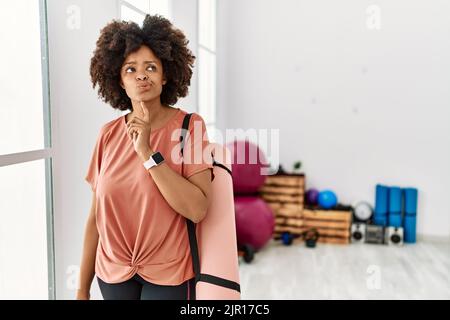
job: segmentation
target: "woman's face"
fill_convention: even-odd
[[[166,82],[164,78],[163,69],[160,59],[156,57],[151,49],[146,46],[141,46],[137,51],[129,54],[122,65],[121,72],[121,85],[125,90],[130,99],[138,102],[143,101],[150,101],[160,97],[163,86]]]

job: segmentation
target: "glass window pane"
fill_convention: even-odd
[[[199,73],[199,113],[204,119],[206,123],[215,123],[216,93],[216,56],[208,51],[200,47],[199,50],[199,61],[198,59],[199,67],[198,65]]]
[[[150,14],[158,14],[170,19],[169,8],[169,0],[150,0]]]
[[[121,19],[127,21],[132,21],[136,23],[140,26],[142,26],[145,16],[141,14],[136,11],[131,9],[128,7],[124,5],[122,5],[121,8]]]
[[[45,171],[45,159],[10,166],[0,167],[0,281],[0,299],[48,299],[47,235],[46,220],[46,194]]]
[[[44,137],[42,77],[42,64],[39,1],[0,1],[0,38],[5,45],[0,52],[0,59],[3,63],[0,80],[0,96],[3,100],[0,104],[0,118],[2,122],[0,129],[0,154],[7,154],[40,149],[44,148]]]
[[[146,13],[150,12],[149,11],[149,0],[127,0],[125,1],[132,5],[136,8]]]
[[[199,0],[199,44],[206,47],[212,51],[216,51],[216,0]]]

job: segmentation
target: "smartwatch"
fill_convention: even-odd
[[[156,152],[152,154],[147,161],[143,163],[144,166],[147,170],[164,162],[164,159],[161,153],[160,152]]]

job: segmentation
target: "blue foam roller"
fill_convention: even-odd
[[[402,212],[402,192],[401,188],[397,187],[393,187],[389,188],[389,213],[398,213]]]
[[[377,184],[376,187],[376,196],[375,203],[374,216],[383,216],[387,215],[388,211],[388,196],[389,188],[386,186],[382,186],[384,185]]]
[[[407,243],[415,243],[416,241],[416,216],[411,216],[405,215],[404,220],[403,226],[404,230],[404,242]]]
[[[416,188],[406,188],[404,189],[405,201],[405,214],[408,215],[416,215],[417,211],[417,207],[418,191]]]
[[[391,213],[390,211],[388,219],[389,221],[389,226],[398,227],[402,227],[402,217],[401,213]]]
[[[386,226],[387,226],[388,218],[387,216],[383,216],[379,215],[380,216],[374,216],[373,221],[375,225]]]

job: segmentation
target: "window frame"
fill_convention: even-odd
[[[129,2],[125,0],[118,0],[118,18],[119,16],[122,21],[122,6],[125,6],[139,14],[144,16],[144,18],[147,13],[146,13]],[[147,0],[149,3],[150,6],[150,0]]]
[[[210,1],[214,1],[214,19],[215,29],[214,38],[215,48],[214,50],[210,48],[205,44],[201,43],[200,38],[200,34],[201,30],[200,25],[200,0],[197,0],[197,24],[196,28],[198,41],[197,46],[197,51],[204,50],[209,54],[213,55],[215,59],[214,78],[214,106],[206,106],[209,112],[214,114],[214,121],[209,121],[209,119],[205,119],[205,125],[212,128],[217,129],[217,71],[217,0],[208,0]],[[198,99],[197,110],[200,110],[201,106],[200,105],[201,97],[202,93],[205,89],[200,86],[201,63],[199,59],[198,67],[197,94]]]
[[[54,230],[53,178],[53,160],[54,152],[52,144],[51,115],[50,90],[49,78],[48,29],[47,6],[47,0],[39,0],[40,32],[41,54],[42,90],[43,108],[43,120],[44,148],[35,150],[5,154],[0,154],[0,167],[6,167],[32,161],[41,160],[45,160],[45,183],[46,223],[47,245],[48,281],[48,300],[56,300],[55,255]]]
[[[127,7],[131,10],[135,11],[135,13],[137,13],[144,16],[144,18],[146,14],[150,14],[151,13],[147,13],[136,7],[133,4],[126,0],[117,0],[117,15],[121,21],[122,19],[122,5]],[[172,8],[171,9],[172,4],[172,0],[166,0],[168,5],[168,13],[169,19],[171,18]],[[151,10],[151,1],[153,0],[147,0],[149,5],[149,9]]]

